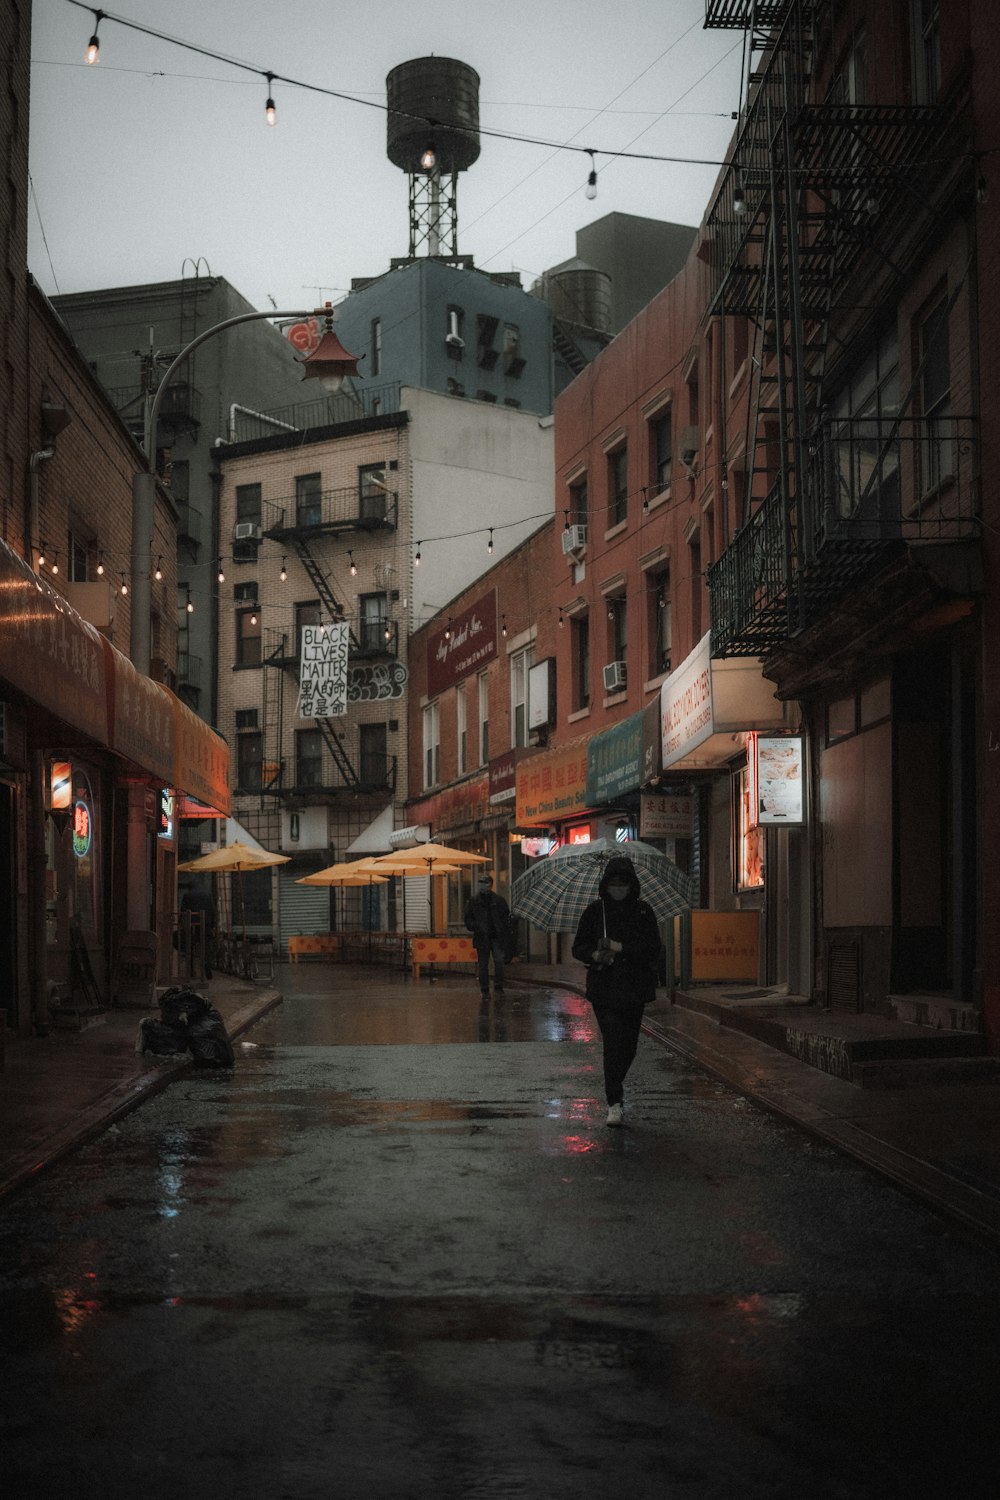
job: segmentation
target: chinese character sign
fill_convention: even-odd
[[[298,711],[300,716],[308,718],[322,718],[346,715],[347,711],[347,672],[349,641],[349,628],[345,622],[325,625],[304,626],[302,630]]]

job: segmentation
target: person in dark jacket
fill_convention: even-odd
[[[640,898],[640,883],[633,863],[625,857],[610,858],[598,886],[598,899],[587,907],[579,922],[572,949],[573,956],[587,966],[587,994],[602,1034],[605,1091],[608,1107],[606,1124],[615,1127],[623,1123],[624,1080],[636,1054],[644,1006],[655,998],[656,975],[661,943],[657,921],[652,908]]]
[[[509,908],[506,901],[494,892],[492,877],[486,872],[478,877],[478,894],[467,903],[465,911],[465,925],[472,937],[477,956],[479,986],[483,997],[489,996],[489,963],[492,954],[494,974],[494,993],[499,996],[504,994],[505,965],[512,955],[513,933]]]

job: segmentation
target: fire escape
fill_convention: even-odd
[[[278,630],[265,630],[262,642],[263,683],[262,692],[262,793],[293,803],[346,795],[377,798],[393,795],[396,782],[396,759],[387,755],[355,763],[346,744],[346,735],[324,717],[314,721],[333,762],[336,777],[330,784],[298,784],[297,767],[288,764],[283,754],[284,716],[283,680],[289,677],[298,685],[300,673],[299,641]],[[329,540],[351,533],[395,532],[398,522],[398,494],[380,486],[359,493],[358,487],[316,491],[292,501],[288,507],[264,503],[265,524],[259,534],[279,543],[298,559],[315,592],[322,617],[333,623],[344,621],[346,611],[331,585],[328,559],[323,559]],[[364,695],[357,688],[359,672],[387,676],[398,673],[399,621],[390,617],[387,604],[385,616],[360,621],[358,630],[349,628],[349,697]]]
[[[934,421],[917,413],[920,370],[886,410],[840,413],[836,395],[853,354],[877,337],[879,310],[891,308],[940,220],[971,187],[963,89],[935,104],[855,103],[849,82],[828,70],[843,9],[828,0],[706,0],[706,27],[743,29],[759,59],[727,169],[707,219],[714,314],[748,320],[751,375],[746,437],[746,508],[731,544],[709,570],[713,656],[767,656],[831,615],[846,592],[861,587],[890,557],[917,543],[953,543],[978,535],[977,448],[973,418],[953,415]]]

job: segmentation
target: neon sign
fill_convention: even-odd
[[[92,842],[92,814],[89,804],[79,795],[73,805],[72,832],[72,845],[74,855],[78,858],[85,858],[90,851]]]

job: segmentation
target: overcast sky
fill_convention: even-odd
[[[698,224],[717,178],[717,166],[613,159],[621,149],[717,163],[725,153],[739,99],[741,33],[703,30],[705,0],[382,0],[370,5],[315,0],[121,0],[114,14],[265,71],[370,101],[359,104],[274,81],[278,125],[265,125],[266,79],[103,19],[100,25],[101,55],[96,67],[83,61],[95,16],[66,0],[34,0],[30,135],[29,268],[48,294],[175,279],[199,270],[224,276],[257,308],[290,309],[344,296],[352,278],[380,273],[408,250],[407,178],[385,155],[385,75],[400,62],[432,54],[456,57],[479,72],[481,128],[598,150],[599,195],[592,203],[583,196],[590,158],[577,152],[483,136],[479,161],[458,180],[459,248],[485,270],[521,270],[526,287],[540,271],[574,255],[576,229],[615,210]]]

